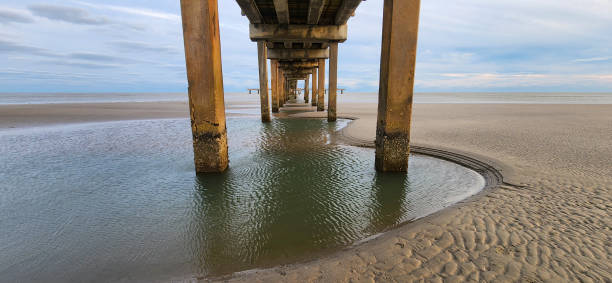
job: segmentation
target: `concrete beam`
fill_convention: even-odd
[[[242,10],[245,16],[246,15],[250,22],[251,23],[257,23],[255,24],[263,23],[263,19],[257,5],[254,0],[236,0],[236,1]]]
[[[310,74],[312,73],[312,69],[301,69],[283,68],[284,71],[288,74],[296,74],[294,73],[303,74]]]
[[[265,24],[250,24],[249,29],[250,37],[252,41],[264,40],[271,41],[298,41],[302,42],[315,41],[315,42],[322,41],[324,42],[329,41],[344,42],[347,38],[347,25],[325,25],[321,26],[311,25],[287,25]]]
[[[310,0],[309,3],[307,22],[307,24],[312,25],[317,25],[319,21],[326,3],[327,3],[327,0]]]
[[[289,10],[288,5],[288,0],[274,0],[274,5],[277,16],[277,17],[279,24],[284,25],[288,25],[290,22]]]
[[[284,67],[299,68],[310,68],[317,67],[318,65],[318,61],[313,61],[309,62],[284,62],[280,63],[280,66]]]
[[[344,0],[338,9],[335,20],[335,24],[340,25],[346,24],[348,20],[354,13],[356,9],[362,1],[363,0]]]
[[[311,74],[309,73],[287,73],[287,77],[290,78],[304,78],[309,75]]]
[[[329,49],[268,49],[268,58],[271,59],[285,60],[300,59],[325,59],[329,57]]]

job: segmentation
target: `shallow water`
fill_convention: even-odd
[[[449,162],[417,155],[411,157],[409,174],[379,174],[374,171],[374,150],[334,144],[332,133],[347,124],[346,120],[330,123],[317,119],[276,119],[264,126],[257,119],[231,118],[227,120],[231,168],[224,174],[195,176],[194,172],[189,120],[131,121],[5,131],[0,133],[0,276],[5,282],[104,282],[125,280],[147,282],[195,275],[210,276],[304,259],[350,244],[390,228],[402,222],[430,214],[477,192],[484,186],[484,179],[475,172]]]

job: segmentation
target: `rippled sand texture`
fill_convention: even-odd
[[[503,185],[462,204],[395,230],[375,240],[337,254],[333,257],[302,264],[245,274],[232,278],[237,281],[258,282],[290,281],[295,282],[409,282],[415,280],[438,282],[486,281],[491,282],[517,281],[522,282],[610,282],[612,277],[612,244],[612,105],[415,105],[412,140],[416,144],[462,152],[496,164],[501,169],[506,181],[512,184]],[[346,102],[339,107],[341,114],[361,117],[345,132],[354,140],[369,142],[374,138],[376,110],[375,105]]]

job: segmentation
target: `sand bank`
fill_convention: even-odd
[[[134,120],[162,119],[169,118],[189,118],[189,112],[188,104],[184,102],[118,102],[114,103],[79,103],[57,104],[32,104],[0,105],[0,130],[7,129],[69,124],[113,121]],[[244,101],[230,101],[226,102],[227,110],[259,109],[258,97],[254,96],[245,96]],[[240,116],[245,114],[228,114],[228,116]]]

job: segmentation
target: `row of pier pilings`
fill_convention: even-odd
[[[270,122],[270,112],[277,112],[289,100],[290,90],[296,90],[296,80],[306,80],[306,89],[311,82],[311,94],[310,103],[320,111],[324,111],[326,59],[329,61],[328,121],[336,121],[336,106],[338,51],[338,43],[346,41],[348,19],[354,12],[361,1],[345,0],[338,6],[325,6],[325,1],[311,1],[304,13],[290,13],[286,0],[273,0],[275,15],[269,19],[269,6],[264,10],[257,6],[259,2],[251,0],[236,0],[251,23],[250,28],[251,40],[256,41],[258,53],[262,122]],[[196,172],[223,172],[229,165],[226,125],[217,0],[181,0],[182,19],[188,82],[189,103],[193,140],[195,166]],[[408,168],[409,142],[420,4],[420,0],[384,0],[378,109],[376,137],[375,168],[380,171],[406,172]],[[290,14],[298,15],[307,14],[307,23],[291,24]],[[271,65],[270,83],[268,79],[268,59]],[[327,22],[322,20],[329,15]],[[293,43],[302,40],[299,44]]]

